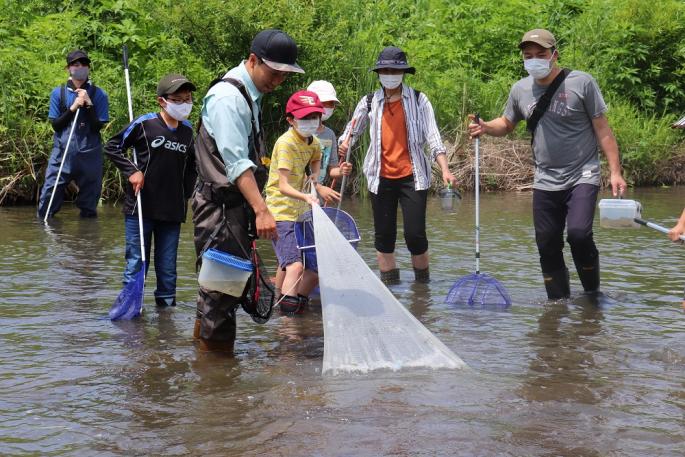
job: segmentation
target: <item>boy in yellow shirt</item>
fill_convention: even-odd
[[[281,289],[282,294],[279,298],[282,313],[288,315],[304,312],[308,297],[300,294],[300,277],[304,275],[307,283],[316,278],[317,272],[304,269],[301,254],[297,246],[294,230],[297,218],[308,209],[310,204],[318,204],[317,198],[304,191],[306,179],[310,179],[318,194],[327,202],[339,201],[340,195],[332,189],[323,185],[318,182],[322,153],[321,144],[314,134],[319,127],[324,109],[316,93],[309,91],[298,91],[291,96],[286,105],[286,119],[291,128],[277,139],[273,149],[268,180],[266,187],[266,204],[275,218],[278,237],[273,243],[280,269],[286,270]],[[311,171],[311,178],[306,176],[307,165]]]

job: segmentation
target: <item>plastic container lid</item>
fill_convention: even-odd
[[[238,257],[232,255],[212,248],[211,248],[203,253],[203,258],[215,261],[225,265],[230,266],[243,271],[249,272],[253,272],[253,264],[248,260]]]

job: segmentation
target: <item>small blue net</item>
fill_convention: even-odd
[[[453,305],[461,305],[505,308],[511,306],[511,299],[507,291],[501,283],[491,276],[481,273],[473,273],[457,280],[449,291],[445,303]]]
[[[143,302],[145,275],[145,265],[143,265],[140,271],[136,274],[135,278],[124,286],[116,299],[109,312],[109,316],[111,320],[130,320],[141,315],[143,306]]]
[[[307,211],[300,216],[295,225],[295,233],[297,245],[303,254],[305,268],[318,272],[318,267],[316,255],[313,223],[311,211]],[[356,249],[357,245],[360,240],[359,232],[356,224],[354,220],[347,212],[331,207],[324,207],[323,210],[343,235],[352,245]]]

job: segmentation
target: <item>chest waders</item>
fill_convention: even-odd
[[[236,185],[227,181],[226,166],[214,140],[200,122],[195,148],[198,178],[192,202],[194,230],[194,240],[197,258],[197,268],[201,265],[203,251],[213,248],[241,257],[246,257],[245,253],[252,251],[252,243],[256,237],[255,214]],[[197,319],[195,323],[194,336],[198,341],[201,350],[224,352],[232,352],[236,331],[236,310],[243,302],[242,297],[235,297],[200,287],[197,302]],[[257,167],[254,173],[259,190],[262,191],[266,183],[268,171],[262,160],[266,152],[261,125],[261,117],[255,119],[252,101],[245,87],[240,81],[230,78],[214,80],[209,87],[219,83],[229,83],[237,88],[250,108],[252,128],[249,139],[249,158]]]

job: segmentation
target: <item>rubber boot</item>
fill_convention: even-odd
[[[430,282],[430,278],[429,267],[424,268],[426,269],[420,269],[414,268],[415,280],[416,282],[426,284]]]
[[[394,284],[398,284],[400,281],[399,270],[400,269],[396,268],[388,271],[380,271],[380,278],[383,283],[387,285]]]
[[[176,302],[175,298],[163,298],[155,297],[155,302],[157,307],[161,308],[172,307],[176,306]]]
[[[309,304],[309,297],[299,294],[298,293],[299,309],[296,313],[300,314],[304,313],[308,308]]]
[[[569,275],[568,271],[566,268],[552,272],[543,272],[543,278],[548,298],[551,300],[571,297],[570,296],[570,292]]]
[[[300,312],[300,302],[299,298],[295,296],[286,295],[282,295],[279,297],[280,305],[280,310],[281,314],[287,316],[291,316],[299,312]]]
[[[600,279],[599,256],[596,256],[592,265],[584,266],[576,263],[576,269],[583,287],[586,294],[595,294],[599,292],[600,283]]]

